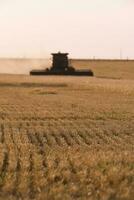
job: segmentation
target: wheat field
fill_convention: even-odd
[[[110,62],[109,71],[107,67],[100,70],[100,63],[97,67],[93,62],[95,74],[97,73],[97,77],[32,77],[25,75],[0,75],[0,200],[6,199],[10,200],[30,200],[28,199],[42,200],[46,199],[51,200],[70,200],[74,199],[83,200],[89,199],[94,200],[113,200],[117,199],[122,200],[134,200],[134,75],[132,66],[124,70],[124,64],[121,69],[121,63],[118,70],[110,73],[112,65]],[[75,66],[83,65],[88,66],[88,62],[73,61]],[[99,76],[99,70],[102,72]]]

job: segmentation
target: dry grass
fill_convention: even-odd
[[[34,199],[38,200],[51,199],[91,199],[115,200],[113,199],[128,200],[133,200],[134,194],[134,96],[134,81],[127,77],[128,80],[104,79],[99,78],[65,77],[38,77],[1,75],[0,78],[0,199]]]

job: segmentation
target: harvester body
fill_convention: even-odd
[[[93,72],[92,71],[87,69],[85,70],[77,70],[73,67],[69,65],[68,53],[62,53],[58,52],[60,53],[53,53],[52,55],[53,57],[52,66],[49,70],[49,68],[42,70],[34,70],[30,71],[30,75],[62,75],[83,76],[93,76]]]

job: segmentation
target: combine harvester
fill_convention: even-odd
[[[34,70],[30,71],[30,75],[40,76],[43,75],[61,75],[78,76],[92,76],[94,75],[92,71],[90,69],[82,70],[84,69],[80,70],[76,70],[74,67],[70,66],[69,65],[68,53],[62,53],[58,52],[60,53],[54,53],[52,54],[53,58],[53,63],[51,68],[49,70],[49,68],[42,70]]]

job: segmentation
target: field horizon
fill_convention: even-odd
[[[86,68],[87,69],[91,69],[94,73],[95,77],[106,78],[125,79],[134,79],[134,60],[129,60],[125,59],[119,60],[121,59],[71,59],[70,57],[70,64],[76,68],[77,69],[82,69]],[[52,62],[51,58],[33,58],[0,58],[0,74],[26,74],[28,75],[31,70],[34,69],[43,69],[51,67],[52,63]]]

